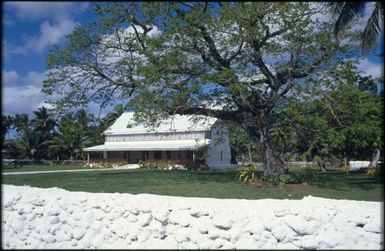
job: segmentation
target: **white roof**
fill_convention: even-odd
[[[191,150],[196,149],[209,143],[208,139],[204,140],[175,140],[153,141],[138,141],[128,142],[110,143],[91,147],[87,148],[84,148],[84,151],[117,151],[140,150]]]
[[[116,135],[127,134],[150,133],[164,132],[183,131],[203,131],[210,130],[210,127],[214,124],[217,119],[212,117],[199,116],[203,119],[196,122],[193,121],[193,115],[176,115],[171,119],[164,120],[157,128],[151,128],[147,127],[143,124],[137,124],[133,119],[134,112],[125,112],[103,133],[106,135]],[[132,124],[131,128],[126,127],[128,124]]]

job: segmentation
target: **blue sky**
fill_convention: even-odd
[[[95,17],[92,11],[92,5],[87,2],[2,2],[3,20],[2,26],[3,30],[3,39],[2,43],[3,47],[2,90],[2,109],[3,114],[14,114],[24,112],[31,115],[33,111],[44,104],[48,97],[40,92],[45,75],[46,70],[45,63],[49,50],[53,45],[64,41],[64,36],[72,31],[75,26],[80,25],[85,25]],[[95,114],[97,111],[96,106],[90,108]]]
[[[71,32],[76,25],[85,25],[91,20],[95,18],[92,12],[92,3],[84,2],[2,2],[3,20],[2,19],[3,36],[3,57],[2,80],[2,109],[3,114],[13,114],[25,112],[31,115],[33,111],[44,104],[48,97],[40,92],[46,71],[45,62],[50,47],[55,44],[63,42],[65,35]],[[361,61],[359,69],[362,70],[364,75],[371,75],[378,78],[381,74],[383,59],[375,56],[370,55]],[[99,112],[98,107],[91,104],[88,109],[95,114]]]

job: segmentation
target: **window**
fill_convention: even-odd
[[[223,161],[223,150],[221,150],[220,160]]]
[[[166,159],[171,159],[171,151],[166,151]]]

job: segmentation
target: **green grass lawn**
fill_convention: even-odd
[[[4,172],[17,172],[36,171],[41,171],[60,170],[68,170],[81,169],[85,169],[82,164],[70,164],[66,165],[51,165],[53,166],[47,165],[30,165],[16,166],[16,167],[12,165],[5,165],[1,167],[3,173]],[[86,168],[89,169],[91,168]]]
[[[165,195],[193,197],[228,198],[251,199],[300,199],[308,195],[329,198],[374,201],[383,201],[383,184],[378,179],[366,176],[358,172],[352,172],[348,175],[338,171],[332,170],[326,173],[317,173],[313,180],[308,182],[310,186],[291,187],[287,185],[279,186],[268,186],[257,188],[239,182],[236,178],[236,170],[217,170],[191,172],[185,171],[174,171],[136,169],[134,170],[120,170],[67,173],[55,173],[20,175],[2,175],[2,184],[25,185],[44,188],[57,187],[72,191],[123,193],[129,193],[133,194],[146,193]]]

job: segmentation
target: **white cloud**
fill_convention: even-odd
[[[26,41],[24,45],[20,47],[12,48],[12,52],[16,54],[25,54],[33,52],[41,52],[48,47],[57,43],[67,34],[71,32],[75,26],[79,24],[79,23],[72,20],[63,20],[59,22],[50,23],[49,21],[44,21],[40,26],[40,31],[39,35],[35,36],[26,36],[24,41]]]
[[[9,71],[3,70],[2,74],[3,78],[3,83],[8,83],[8,85],[14,85],[19,79],[20,78],[17,72],[15,71]]]
[[[75,21],[74,16],[85,11],[88,7],[89,3],[81,3],[67,2],[63,3],[49,2],[31,3],[33,2],[9,2],[5,4],[9,11],[14,13],[15,18],[26,21],[42,21],[38,34],[34,35],[28,34],[24,34],[23,45],[19,46],[11,45],[7,45],[8,50],[7,51],[8,54],[19,54],[40,53],[48,47],[57,43],[67,34],[71,33],[71,32],[75,26],[80,24],[79,22]]]
[[[7,87],[7,86],[3,88],[3,95],[2,99],[3,105],[3,110],[5,114],[10,114],[25,113],[32,114],[32,111],[36,110],[36,109],[41,101],[45,99],[44,94],[41,93],[41,87],[32,86],[28,85],[29,86],[15,86]]]
[[[370,75],[375,78],[379,78],[379,77],[383,76],[383,71],[382,64],[380,63],[371,62],[367,58],[362,60],[361,60],[358,65],[358,69],[362,72],[362,75],[366,76]]]
[[[54,104],[46,103],[46,101],[44,101],[40,102],[37,106],[38,108],[43,107],[45,107],[47,109],[54,109],[55,107],[55,105]]]
[[[88,2],[79,3],[73,2],[6,2],[5,7],[13,11],[16,17],[21,20],[34,21],[45,19],[49,19],[58,20],[67,19],[71,16],[82,12],[86,10],[89,5]]]
[[[27,84],[33,85],[36,86],[42,86],[42,83],[45,78],[46,73],[44,72],[29,71],[25,79]]]
[[[19,75],[16,71],[12,70],[10,71],[2,70],[3,76],[3,89],[2,94],[3,112],[6,114],[27,113],[30,114],[39,107],[42,105],[40,104],[49,98],[41,92],[42,86],[42,82],[45,76],[45,72],[41,72],[31,71],[24,76]]]
[[[29,71],[25,76],[19,74],[13,70],[8,71],[3,69],[2,74],[3,87],[2,90],[2,99],[3,113],[7,115],[10,114],[14,115],[18,113],[26,113],[33,117],[33,112],[44,105],[47,108],[54,108],[54,105],[45,102],[49,100],[57,100],[61,97],[58,95],[49,96],[41,92],[43,80],[45,79],[46,72]],[[100,110],[99,104],[92,102],[84,107],[87,111],[92,113],[97,116],[99,114]],[[104,117],[108,112],[112,111],[112,106],[108,106],[101,111],[101,117]]]

